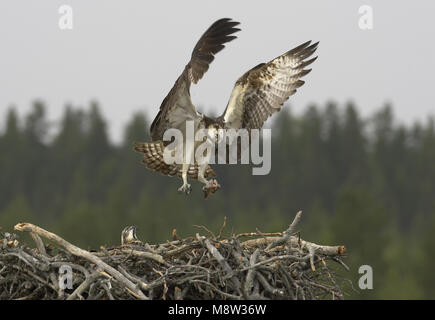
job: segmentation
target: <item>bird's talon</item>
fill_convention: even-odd
[[[189,195],[191,193],[192,189],[190,184],[184,184],[177,190],[181,193],[186,193],[184,194]]]

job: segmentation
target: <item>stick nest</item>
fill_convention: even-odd
[[[345,250],[343,246],[328,246],[318,245],[301,239],[294,229],[302,213],[298,212],[292,224],[283,232],[270,233],[254,232],[222,237],[225,221],[218,235],[201,226],[207,237],[198,233],[193,237],[179,239],[174,229],[172,241],[153,245],[141,242],[135,238],[135,233],[120,246],[111,248],[100,247],[99,251],[88,251],[75,246],[55,234],[29,223],[16,224],[15,230],[29,232],[36,244],[34,248],[19,243],[14,233],[0,233],[0,299],[18,299],[23,300],[46,299],[166,299],[170,300],[195,299],[343,299],[343,293],[334,269],[343,268],[348,269],[341,259]],[[43,242],[41,238],[49,240],[48,244]]]

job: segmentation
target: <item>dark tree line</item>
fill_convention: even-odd
[[[109,141],[107,124],[97,103],[93,102],[86,110],[66,105],[59,130],[55,131],[46,117],[44,103],[36,101],[28,115],[20,118],[14,108],[9,109],[0,128],[0,225],[7,231],[20,221],[29,221],[45,227],[84,247],[117,244],[120,232],[125,225],[138,225],[141,239],[152,242],[168,239],[173,228],[185,235],[198,231],[194,225],[204,225],[216,231],[222,223],[224,216],[228,217],[228,231],[240,232],[258,228],[263,231],[283,230],[298,209],[305,210],[301,229],[305,238],[322,243],[344,244],[348,247],[351,272],[342,276],[352,279],[356,291],[349,287],[348,293],[353,297],[384,298],[435,298],[435,277],[431,270],[435,257],[435,120],[429,116],[426,122],[405,126],[395,121],[392,106],[386,105],[370,118],[362,118],[353,103],[338,107],[334,102],[323,106],[309,106],[301,117],[293,115],[289,105],[272,120],[272,171],[267,176],[251,176],[251,166],[215,166],[222,189],[208,200],[203,199],[200,184],[193,183],[194,192],[188,197],[176,193],[181,181],[148,171],[141,163],[141,156],[132,151],[132,142],[149,140],[148,131],[150,122],[147,113],[135,113],[126,127],[122,143],[116,146]],[[374,272],[374,289],[369,291],[358,290],[358,267],[364,264],[372,265]]]

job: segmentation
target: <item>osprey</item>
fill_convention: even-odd
[[[124,228],[121,234],[121,245],[123,246],[128,245],[141,243],[141,241],[137,238],[136,234],[138,227],[136,226],[129,226]]]
[[[210,193],[214,193],[220,186],[215,179],[206,180],[217,176],[208,163],[198,164],[195,160],[191,161],[197,144],[183,152],[183,162],[179,164],[175,163],[169,164],[164,161],[164,149],[170,142],[163,139],[165,131],[172,128],[180,130],[185,137],[186,131],[186,122],[192,122],[195,130],[204,129],[211,131],[207,139],[218,141],[218,129],[261,129],[265,121],[273,114],[279,111],[284,103],[305,82],[300,79],[312,70],[304,68],[315,61],[317,57],[309,59],[316,50],[318,43],[311,44],[310,40],[268,62],[259,64],[240,77],[236,82],[225,110],[221,116],[213,118],[200,113],[196,109],[191,100],[190,87],[192,83],[196,84],[203,76],[208,69],[216,54],[224,48],[224,44],[235,39],[234,33],[241,30],[235,27],[240,23],[227,18],[223,18],[213,23],[200,38],[193,50],[190,60],[161,104],[160,109],[151,125],[150,131],[152,142],[136,142],[134,150],[143,154],[144,158],[142,162],[150,169],[169,176],[177,176],[183,179],[183,184],[178,190],[187,194],[192,190],[187,178],[196,179],[204,184],[203,189],[206,198]]]

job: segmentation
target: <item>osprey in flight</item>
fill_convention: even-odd
[[[220,186],[215,179],[216,175],[208,163],[198,164],[195,160],[191,161],[197,144],[183,152],[183,162],[169,164],[164,161],[164,149],[170,142],[163,139],[165,131],[172,128],[180,130],[185,136],[186,130],[186,122],[191,121],[196,129],[207,129],[210,133],[206,139],[218,141],[218,129],[261,129],[264,123],[271,115],[280,110],[283,104],[305,82],[300,79],[312,70],[304,69],[318,58],[310,58],[317,48],[318,43],[311,44],[310,40],[268,62],[259,64],[240,77],[236,82],[225,110],[221,116],[215,118],[199,113],[191,101],[190,88],[192,83],[196,84],[203,76],[208,69],[216,54],[224,48],[224,44],[236,38],[233,34],[241,30],[235,27],[240,24],[225,17],[213,23],[200,38],[193,50],[190,60],[170,91],[163,101],[150,129],[152,142],[136,142],[134,150],[144,155],[143,163],[150,169],[169,176],[177,176],[183,179],[183,184],[178,190],[187,194],[191,192],[191,187],[186,178],[196,179],[204,184],[203,189],[206,198],[210,193],[214,193]]]

